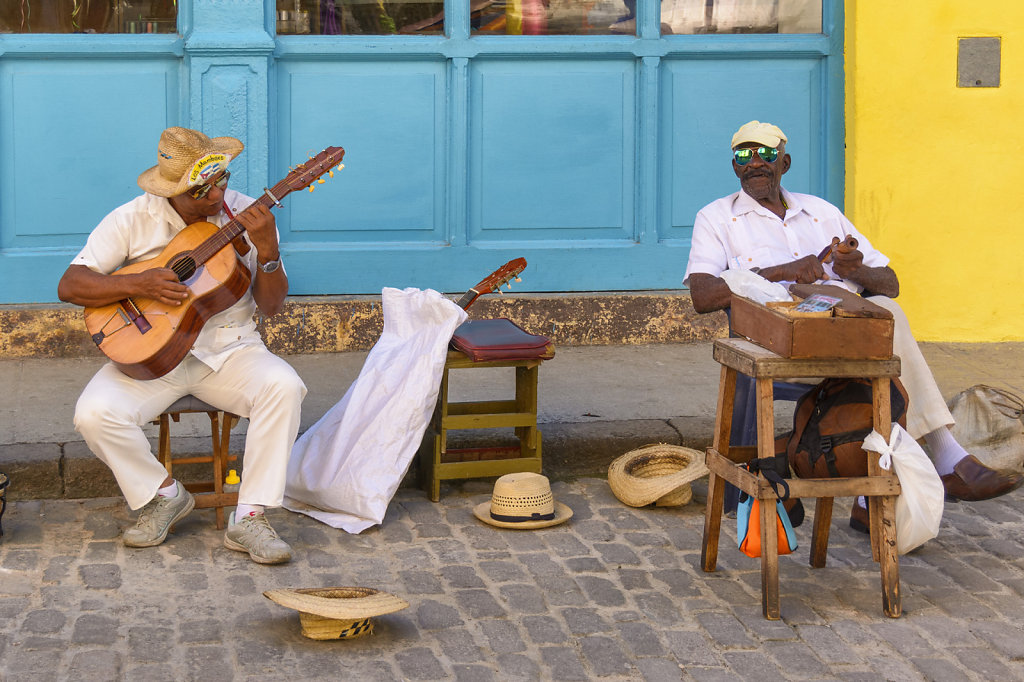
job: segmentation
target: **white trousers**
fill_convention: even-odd
[[[111,469],[130,508],[139,509],[153,498],[168,473],[153,452],[141,426],[150,422],[180,397],[190,394],[221,409],[249,419],[243,459],[243,476],[239,492],[239,503],[276,507],[282,504],[289,456],[299,428],[301,403],[306,393],[306,387],[293,368],[285,361],[259,344],[244,347],[232,353],[220,369],[215,372],[190,354],[174,370],[157,379],[142,381],[125,376],[111,363],[102,367],[86,386],[76,405],[75,425],[92,451]]]
[[[907,431],[913,438],[918,439],[930,432],[953,424],[954,420],[912,333],[907,318],[897,302],[885,296],[872,296],[867,299],[891,311],[894,316],[894,353],[901,358],[901,374],[900,379],[907,391],[909,402],[907,417]]]

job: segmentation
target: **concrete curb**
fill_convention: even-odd
[[[710,445],[714,419],[703,417],[682,417],[671,420],[651,419],[542,424],[544,473],[553,480],[571,480],[582,477],[604,477],[612,460],[629,450],[651,443],[665,443],[703,449]],[[105,464],[92,454],[83,441],[59,443],[0,445],[0,469],[12,479],[7,492],[8,500],[49,499],[75,499],[119,496],[120,492],[113,476]],[[204,453],[209,447],[209,439],[200,437],[172,438],[172,452],[178,455]],[[209,471],[209,465],[189,465],[175,468],[175,477],[187,482],[198,480]],[[454,432],[450,437],[453,447],[471,446],[481,436]],[[402,483],[403,488],[417,488],[418,458],[414,459]],[[231,443],[231,452],[239,454],[244,450],[244,434],[236,434]],[[421,447],[431,447],[432,437],[428,432]],[[240,461],[234,467],[241,470]]]

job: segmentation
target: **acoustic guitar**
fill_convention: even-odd
[[[144,297],[127,298],[111,304],[84,309],[85,323],[94,343],[125,374],[136,379],[145,380],[161,377],[177,366],[189,351],[208,319],[233,305],[248,291],[252,275],[232,246],[232,241],[243,233],[244,229],[235,218],[222,227],[203,221],[191,224],[174,237],[157,257],[120,268],[112,274],[134,274],[155,268],[169,268],[177,274],[178,280],[189,287],[188,297],[177,307]],[[324,182],[321,176],[341,167],[344,149],[340,147],[329,147],[310,160],[295,167],[285,178],[269,189],[246,210],[258,204],[268,207],[281,205],[279,200],[293,191],[308,188],[312,191],[314,181]]]
[[[465,310],[480,296],[495,291],[501,294],[501,287],[514,278],[517,281],[521,281],[517,276],[527,267],[527,261],[521,257],[509,261],[466,292],[456,303]]]

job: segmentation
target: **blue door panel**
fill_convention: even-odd
[[[471,243],[511,240],[607,239],[634,240],[635,65],[632,60],[571,61],[569,60],[477,60],[471,79],[469,208]]]
[[[477,36],[470,34],[468,3],[448,3],[445,36],[274,36],[274,0],[232,1],[230,10],[205,0],[178,0],[180,34],[162,36],[0,36],[0,281],[1,303],[54,302],[56,281],[91,229],[111,208],[137,195],[136,174],[155,163],[155,140],[166,125],[183,125],[242,138],[248,147],[231,185],[255,195],[327,145],[344,146],[346,168],[309,191],[294,192],[275,210],[293,295],[378,293],[384,286],[416,286],[460,293],[514,256],[529,260],[517,291],[642,290],[680,288],[695,214],[705,203],[739,188],[729,162],[729,137],[739,125],[754,118],[776,122],[789,134],[793,165],[783,182],[788,189],[819,194],[843,204],[843,0],[824,0],[823,33],[799,35],[658,35],[657,2],[642,0],[637,5],[639,36]]]
[[[663,73],[663,137],[666,154],[662,161],[662,194],[668,205],[659,233],[660,239],[689,240],[695,216],[699,209],[713,200],[739,190],[739,183],[732,169],[730,143],[733,133],[743,124],[752,119],[776,123],[790,138],[787,149],[795,161],[782,182],[788,190],[823,194],[825,180],[819,159],[823,128],[819,104],[821,59],[748,59],[667,61]]]
[[[0,67],[0,121],[4,151],[0,159],[0,246],[6,249],[81,245],[100,219],[115,206],[140,193],[132,174],[156,163],[155,140],[172,116],[168,102],[177,99],[177,62],[152,61],[115,61],[87,62],[60,59],[35,62],[10,62]]]
[[[304,63],[291,61],[278,67],[279,115],[276,175],[283,177],[291,167],[328,146],[345,147],[345,168],[311,195],[290,201],[278,217],[283,239],[294,241],[382,243],[402,242],[439,243],[445,240],[443,216],[445,177],[445,63],[434,61]]]

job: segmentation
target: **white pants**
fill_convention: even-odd
[[[870,296],[868,300],[891,311],[894,316],[894,353],[901,358],[901,374],[900,379],[907,391],[909,402],[907,417],[907,431],[913,438],[918,439],[930,432],[953,424],[954,420],[911,331],[906,316],[896,301],[884,296]]]
[[[299,426],[301,403],[306,393],[306,386],[289,364],[259,344],[244,347],[232,353],[222,367],[216,372],[190,354],[172,371],[158,379],[142,381],[125,376],[112,363],[102,367],[85,388],[76,405],[75,425],[92,451],[111,469],[130,508],[137,509],[152,500],[168,472],[154,454],[141,427],[154,419],[180,397],[190,394],[221,409],[249,419],[243,462],[243,477],[239,492],[239,503],[276,507],[282,505],[288,460]]]

